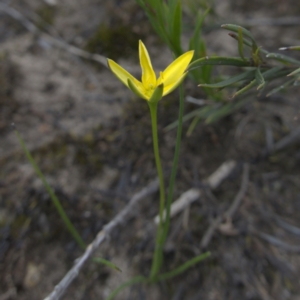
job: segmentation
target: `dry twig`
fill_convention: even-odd
[[[201,195],[201,190],[196,188],[192,188],[182,194],[179,198],[172,203],[170,213],[170,217],[172,218],[183,210],[187,208],[192,203],[198,199]],[[236,166],[236,162],[232,160],[228,160],[230,161],[226,161],[213,173],[204,181],[207,186],[211,189],[217,188],[230,174]],[[158,224],[159,220],[158,214],[154,219],[154,223]]]
[[[133,196],[127,206],[112,220],[99,232],[94,240],[86,249],[84,253],[81,257],[76,260],[74,265],[68,272],[60,282],[54,289],[51,294],[47,296],[44,300],[57,300],[61,298],[69,286],[79,273],[79,272],[85,263],[91,256],[93,253],[112,231],[115,228],[126,220],[132,212],[134,207],[139,201],[143,199],[147,196],[154,193],[158,190],[158,180],[153,181],[139,192]]]
[[[240,205],[241,202],[244,197],[248,187],[249,177],[249,165],[245,162],[243,169],[243,174],[241,187],[233,202],[227,211],[222,215],[221,215],[214,220],[207,230],[202,239],[200,244],[201,248],[206,248],[208,245],[216,229],[219,227],[223,220],[227,219],[232,219],[233,216],[237,210]]]
[[[270,148],[269,150],[267,146],[262,152],[263,157],[264,156],[272,154],[275,152],[283,150],[283,149],[292,145],[298,142],[300,142],[300,126],[299,126],[293,130],[286,136],[273,145],[271,149]]]
[[[280,248],[288,252],[293,253],[300,253],[300,246],[292,245],[290,245],[281,240],[276,237],[259,231],[254,229],[251,229],[250,232],[254,234],[260,238],[275,246]]]

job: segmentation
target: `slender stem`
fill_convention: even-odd
[[[162,263],[162,256],[163,246],[162,242],[164,229],[163,228],[163,216],[165,205],[165,193],[163,173],[160,158],[158,142],[157,123],[157,103],[152,103],[148,102],[150,110],[152,127],[153,145],[155,159],[157,171],[159,179],[160,193],[160,197],[159,214],[160,218],[156,238],[155,248],[154,252],[150,275],[150,279],[154,281],[159,271],[160,267]]]
[[[164,227],[163,232],[162,240],[161,242],[163,247],[165,243],[169,229],[170,223],[170,210],[173,197],[173,193],[175,180],[176,177],[178,164],[180,148],[182,133],[183,116],[184,110],[184,98],[183,87],[181,83],[180,87],[179,92],[180,90],[180,94],[179,101],[180,99],[179,109],[178,126],[177,133],[175,150],[172,168],[169,186],[167,201],[166,206],[166,216],[165,221],[163,227]]]

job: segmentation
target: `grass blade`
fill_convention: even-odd
[[[81,248],[85,249],[86,245],[66,214],[60,202],[56,196],[52,188],[51,188],[43,174],[37,165],[31,154],[27,148],[24,141],[19,133],[16,129],[14,129],[17,137],[23,150],[26,155],[27,158],[31,164],[39,178],[40,178],[43,184],[59,214],[66,226],[69,231],[75,240]]]
[[[258,84],[257,90],[258,90],[264,87],[265,85],[265,81],[263,76],[261,72],[259,67],[256,69],[255,76],[256,81]]]
[[[96,261],[95,262],[103,264],[119,272],[122,272],[122,270],[114,264],[111,262],[103,258],[97,257],[92,259],[94,260],[92,261]]]
[[[158,281],[162,280],[166,280],[174,277],[184,272],[189,268],[202,261],[208,257],[210,256],[210,252],[206,252],[189,260],[183,264],[179,267],[172,271],[159,275],[157,279],[158,279]]]
[[[125,288],[132,285],[139,283],[146,282],[149,280],[143,276],[137,276],[129,280],[121,285],[110,294],[106,300],[111,300],[120,292]]]
[[[288,64],[293,64],[300,65],[300,61],[285,55],[277,53],[270,53],[265,56],[268,58],[275,59],[275,60]]]
[[[238,30],[242,30],[243,35],[244,35],[251,39],[252,43],[252,47],[254,45],[256,49],[256,43],[253,36],[252,35],[248,30],[238,25],[232,24],[224,24],[220,27],[237,33],[240,31]]]
[[[283,84],[271,90],[266,96],[267,97],[268,97],[280,91],[288,86],[293,84],[294,81],[295,83],[295,79],[290,79],[292,80],[287,81]]]
[[[198,85],[201,87],[214,88],[222,88],[230,85],[245,79],[251,79],[254,77],[255,71],[253,70],[249,71],[247,71],[245,72],[230,78],[220,82],[211,84],[202,84]]]
[[[207,65],[224,65],[235,66],[240,67],[253,66],[253,63],[250,61],[246,61],[238,57],[239,58],[233,57],[234,58],[228,57],[224,57],[214,56],[212,57],[204,57],[196,60],[189,65],[188,71]]]

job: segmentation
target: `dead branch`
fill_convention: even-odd
[[[267,147],[262,151],[262,155],[264,156],[272,154],[275,152],[280,151],[300,141],[300,126],[299,126],[292,131],[286,136],[284,137],[276,143],[275,143],[271,149],[267,149],[269,148]]]
[[[244,197],[248,187],[249,179],[249,164],[245,163],[243,167],[243,174],[241,187],[238,193],[235,197],[234,200],[228,210],[222,215],[221,215],[214,220],[207,230],[202,239],[200,243],[201,248],[206,248],[211,240],[212,237],[215,231],[225,219],[232,219],[233,216],[237,210],[240,205],[241,202]]]
[[[276,237],[259,231],[254,229],[251,229],[250,232],[254,234],[260,238],[275,246],[280,248],[288,252],[293,253],[300,253],[300,246],[292,245],[290,245],[281,240]]]
[[[127,206],[112,220],[99,232],[94,240],[86,249],[84,253],[80,258],[76,259],[74,266],[73,266],[59,283],[55,287],[51,294],[47,296],[44,300],[57,300],[61,298],[69,286],[72,282],[78,275],[85,262],[90,258],[93,253],[99,246],[111,233],[117,226],[124,222],[131,215],[135,205],[140,201],[151,194],[155,193],[158,189],[158,180],[153,181],[147,186],[133,196]]]
[[[182,194],[179,198],[172,203],[170,211],[170,217],[172,218],[183,210],[187,208],[192,203],[198,199],[201,195],[201,190],[196,188],[192,188]],[[207,178],[204,182],[210,189],[214,189],[218,187],[230,174],[236,166],[236,161],[230,160],[220,165],[218,169]],[[154,221],[157,225],[159,222],[159,217],[158,215],[154,219]]]

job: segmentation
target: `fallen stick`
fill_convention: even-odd
[[[236,161],[230,160],[225,162],[213,173],[203,182],[211,189],[216,189],[230,174],[236,166]],[[192,188],[182,194],[179,198],[172,203],[170,211],[170,217],[172,218],[186,208],[200,197],[201,193],[200,189]],[[159,222],[159,217],[158,215],[154,217],[154,221],[157,225]],[[164,218],[166,214],[164,211]]]
[[[232,218],[234,214],[237,210],[241,202],[244,197],[247,190],[249,179],[249,165],[245,162],[243,169],[243,174],[241,187],[238,193],[235,197],[234,200],[229,208],[226,212],[215,219],[209,227],[203,237],[200,243],[201,248],[206,248],[211,240],[212,237],[215,231],[220,225],[224,219],[232,219]]]
[[[158,180],[153,181],[147,186],[133,196],[128,204],[120,213],[116,215],[114,219],[112,220],[106,225],[103,228],[97,235],[93,242],[87,247],[83,255],[76,260],[74,265],[67,273],[63,278],[55,287],[51,294],[47,296],[44,300],[58,300],[62,297],[66,290],[75,278],[78,276],[79,272],[85,263],[91,256],[94,252],[106,238],[115,228],[126,220],[132,212],[134,207],[138,202],[151,194],[155,193],[158,189]]]
[[[288,244],[274,236],[261,232],[255,229],[251,229],[250,232],[255,235],[271,244],[284,250],[291,253],[300,253],[300,245],[292,245]]]
[[[268,147],[262,150],[262,156],[267,156],[272,154],[275,152],[280,151],[296,143],[299,143],[300,141],[300,126],[298,126],[287,135],[273,145],[272,149],[268,149]]]

